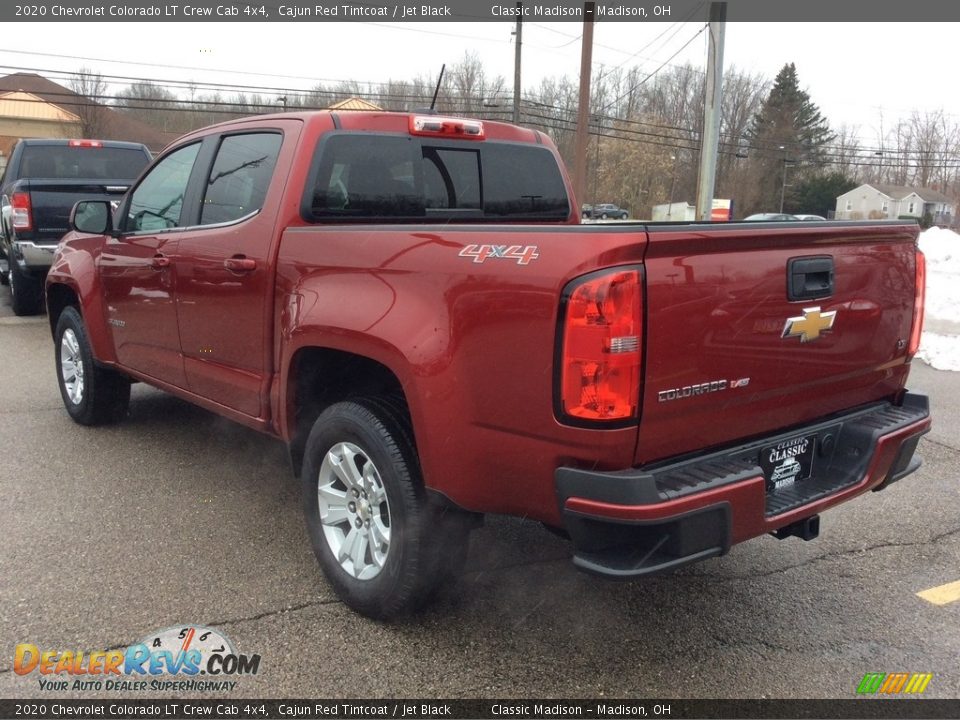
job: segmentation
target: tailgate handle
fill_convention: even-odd
[[[834,294],[834,261],[832,256],[816,256],[789,259],[787,266],[787,287],[788,300],[793,301],[826,298]]]

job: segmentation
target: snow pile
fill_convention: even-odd
[[[918,357],[937,369],[960,371],[960,235],[953,231],[936,228],[932,228],[921,233],[919,244],[926,257],[927,279],[924,327]]]

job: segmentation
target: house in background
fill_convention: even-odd
[[[99,109],[101,130],[96,139],[138,142],[146,145],[154,152],[158,152],[178,135],[165,133],[127,116],[109,106],[92,103],[89,99],[67,88],[34,73],[15,73],[0,78],[0,166],[4,165],[15,142],[22,138],[84,138],[81,108],[93,106]]]
[[[864,184],[837,197],[835,219],[850,220],[895,219],[902,217],[921,219],[928,213],[935,225],[948,226],[953,225],[956,214],[955,202],[941,193],[932,189],[882,184]]]
[[[351,97],[333,104],[328,107],[329,110],[343,110],[366,111],[378,111],[384,109],[373,103],[357,97]]]

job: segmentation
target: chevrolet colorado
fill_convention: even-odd
[[[534,129],[434,115],[329,111],[248,118],[193,132],[171,145],[137,182],[114,213],[105,201],[78,202],[47,279],[46,294],[60,389],[69,416],[87,426],[117,420],[127,413],[131,380],[142,381],[286,442],[301,483],[308,535],[319,562],[340,598],[361,613],[383,619],[410,612],[456,575],[465,559],[469,534],[487,512],[532,517],[570,537],[577,567],[608,577],[635,578],[726,553],[736,543],[768,533],[813,539],[823,510],[869,491],[883,488],[918,468],[914,450],[931,423],[926,398],[905,389],[922,328],[924,267],[915,224],[899,222],[581,225],[566,173],[552,141]]]

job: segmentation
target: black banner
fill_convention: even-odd
[[[0,718],[56,718],[208,718],[219,720],[242,718],[299,718],[303,720],[389,718],[412,720],[443,718],[526,720],[545,718],[598,718],[630,720],[652,718],[852,718],[960,718],[960,700],[889,699],[800,700],[530,700],[275,700],[196,700],[174,699],[144,700],[0,700]]]
[[[566,21],[581,22],[588,17],[598,22],[650,22],[707,21],[710,3],[700,0],[665,0],[648,2],[644,0],[602,0],[587,3],[580,0],[545,0],[517,2],[513,0],[429,0],[425,2],[406,0],[295,0],[288,2],[249,0],[198,0],[187,2],[156,0],[34,0],[30,2],[0,4],[0,22],[97,22],[110,21],[185,22],[334,22],[515,21],[518,14],[525,20],[544,22]],[[960,21],[960,4],[941,0],[917,0],[907,3],[896,0],[852,0],[838,3],[834,0],[804,0],[800,2],[776,2],[769,0],[727,0],[727,21],[734,22],[937,22]]]

